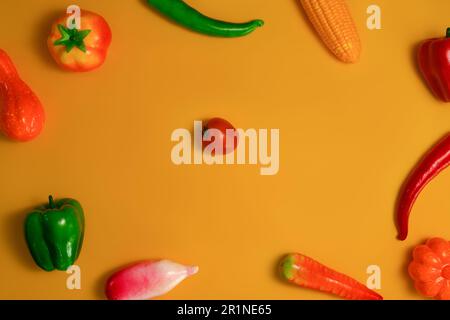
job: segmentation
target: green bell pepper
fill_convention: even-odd
[[[49,195],[49,203],[36,209],[28,215],[25,221],[25,236],[31,255],[38,266],[47,271],[51,271],[55,269],[64,271],[74,264],[80,253],[84,235],[84,229],[85,225],[83,209],[78,201],[71,199],[63,199],[55,201]]]

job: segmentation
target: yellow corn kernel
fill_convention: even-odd
[[[354,22],[345,0],[300,0],[303,7],[310,21],[322,40],[332,53],[340,60],[346,63],[354,63],[358,61],[361,53],[361,42]]]

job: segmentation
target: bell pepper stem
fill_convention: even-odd
[[[450,26],[448,29],[447,27],[446,33],[446,37],[449,38],[450,38]]]
[[[54,209],[55,208],[54,201],[52,195],[50,195],[49,198],[49,207],[50,209]]]

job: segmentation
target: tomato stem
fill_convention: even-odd
[[[69,52],[75,47],[86,53],[86,46],[84,40],[89,34],[92,30],[77,30],[76,28],[70,29],[59,23],[58,28],[61,35],[61,38],[55,41],[53,45],[62,45],[66,47],[66,52]]]

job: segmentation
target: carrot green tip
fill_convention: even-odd
[[[284,279],[288,280],[292,280],[294,278],[295,268],[294,269],[295,264],[295,260],[294,256],[290,254],[283,258],[280,264],[280,269],[281,275]]]

